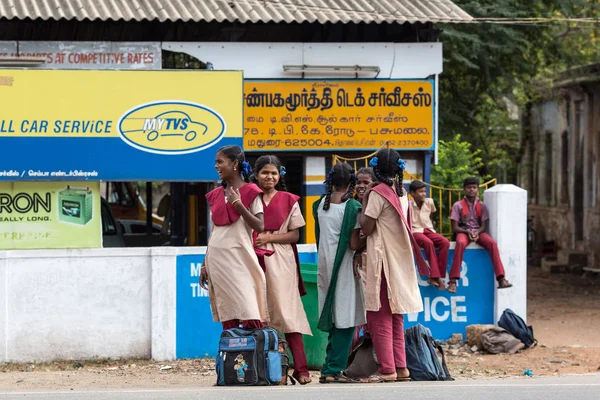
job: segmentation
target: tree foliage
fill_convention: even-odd
[[[432,184],[446,188],[462,188],[464,179],[471,177],[476,177],[482,180],[489,177],[480,175],[479,171],[483,165],[481,156],[481,151],[477,149],[473,149],[470,143],[461,140],[461,135],[456,135],[453,139],[448,141],[440,140],[438,152],[438,165],[432,166]]]
[[[440,79],[440,139],[452,140],[458,133],[475,148],[481,150],[482,165],[479,169],[482,174],[492,174],[501,180],[510,182],[515,180],[519,151],[519,136],[518,109],[536,98],[540,82],[550,81],[557,72],[572,67],[600,60],[600,38],[598,24],[557,22],[548,24],[534,24],[510,25],[481,23],[440,26],[442,30],[441,39],[444,44],[444,71]],[[535,17],[600,17],[600,4],[595,0],[455,0],[454,2],[474,17],[530,18]]]
[[[471,177],[478,177],[482,183],[491,177],[487,176],[481,176],[479,171],[483,168],[483,163],[480,150],[476,149],[468,142],[461,140],[461,135],[457,135],[449,141],[440,140],[438,151],[438,164],[432,167],[432,174],[431,181],[433,185],[449,189],[462,189],[464,179]],[[442,232],[451,232],[449,216],[451,209],[451,205],[462,197],[462,191],[451,191],[445,190],[441,192],[441,201],[440,194],[437,188],[430,193],[439,211],[443,209],[443,223]],[[434,222],[439,228],[439,217],[442,213],[437,213],[433,215]]]

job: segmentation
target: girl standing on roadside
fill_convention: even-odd
[[[350,248],[355,251],[353,262],[355,277],[360,278],[363,286],[363,291],[366,287],[366,276],[361,266],[366,265],[366,236],[363,235],[360,229],[355,229],[352,234]],[[373,169],[369,167],[359,169],[357,175],[356,192],[355,199],[361,203],[362,203],[365,194],[370,185],[377,181]],[[363,332],[363,336],[367,331],[367,324],[356,327],[355,333],[352,345],[353,350],[358,341],[361,329]],[[360,219],[360,211],[358,217]]]
[[[358,229],[357,216],[361,207],[359,202],[352,198],[356,181],[353,168],[345,163],[337,163],[329,173],[326,181],[327,191],[313,206],[318,253],[318,291],[320,314],[318,329],[329,333],[325,364],[321,371],[320,383],[351,383],[356,382],[343,372],[346,368],[356,326],[364,325],[365,321],[363,290],[360,281],[353,273],[353,252],[349,246],[350,238],[354,229]]]
[[[217,151],[215,166],[223,185],[205,195],[211,209],[213,226],[201,272],[200,281],[201,286],[209,291],[213,320],[222,322],[224,330],[237,327],[241,324],[247,329],[262,327],[262,322],[267,322],[269,318],[267,303],[265,275],[259,263],[253,246],[252,231],[263,232],[263,206],[260,196],[261,191],[254,183],[248,183],[251,170],[240,147],[236,146],[224,146]]]
[[[269,250],[273,253],[264,258],[264,263],[267,285],[267,295],[270,319],[270,325],[278,331],[284,333],[294,360],[294,377],[302,386],[311,382],[302,334],[312,335],[301,298],[306,292],[300,271],[300,265],[296,245],[300,235],[299,229],[306,225],[298,203],[299,197],[287,192],[284,180],[285,170],[277,156],[269,155],[259,157],[255,164],[254,180],[263,191],[262,198],[264,213],[264,232],[256,235],[255,244],[258,248]]]
[[[366,283],[366,303],[368,327],[380,367],[377,375],[369,377],[365,382],[385,382],[410,380],[406,359],[403,320],[403,314],[423,311],[423,307],[416,274],[414,258],[416,256],[420,274],[429,276],[428,268],[412,235],[408,217],[408,203],[400,199],[407,196],[402,186],[405,163],[394,149],[385,148],[380,150],[370,162],[373,167],[375,175],[380,183],[368,190],[364,196],[360,223],[363,233],[367,236]]]

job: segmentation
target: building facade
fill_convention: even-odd
[[[554,241],[561,251],[562,262],[569,265],[568,254],[586,255],[583,259],[579,257],[575,264],[593,269],[600,269],[600,237],[597,233],[600,225],[599,177],[600,173],[600,62],[562,72],[556,84],[542,92],[542,100],[530,105],[523,113],[523,157],[520,167],[520,186],[529,190],[529,212],[540,244],[543,240]]]

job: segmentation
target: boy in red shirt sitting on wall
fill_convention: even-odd
[[[460,278],[460,271],[463,259],[464,251],[470,242],[474,242],[480,245],[487,250],[490,255],[493,265],[499,289],[513,287],[506,278],[504,268],[500,257],[498,248],[496,243],[490,235],[485,233],[487,220],[489,219],[487,208],[478,198],[479,186],[479,179],[471,177],[464,180],[465,197],[453,205],[451,216],[453,232],[456,236],[456,243],[448,288],[448,292],[455,293],[457,289],[457,283]]]
[[[412,228],[414,237],[419,245],[424,251],[429,262],[431,273],[428,283],[433,286],[437,287],[441,290],[445,290],[445,285],[442,279],[446,277],[446,272],[450,242],[443,236],[435,232],[431,218],[431,213],[437,212],[434,202],[432,198],[427,198],[426,185],[421,181],[417,180],[413,180],[410,185],[410,190],[412,198],[411,203],[412,210],[411,217]],[[438,252],[436,256],[436,248]]]

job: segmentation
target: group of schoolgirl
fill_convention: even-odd
[[[405,163],[394,149],[381,149],[369,163],[372,167],[355,172],[347,163],[336,163],[326,177],[326,193],[313,206],[318,254],[318,295],[320,315],[318,329],[329,333],[325,362],[321,371],[319,383],[369,383],[410,380],[405,353],[403,315],[422,311],[422,303],[415,270],[415,259],[420,275],[430,276],[430,283],[441,287],[443,282],[425,262],[421,254],[417,236],[413,235],[412,210],[425,204],[414,197],[412,206],[402,185]],[[256,162],[253,171],[239,146],[225,146],[218,150],[214,164],[223,185],[206,195],[211,211],[213,224],[200,279],[201,286],[208,290],[214,320],[221,322],[224,330],[240,326],[246,329],[260,328],[266,325],[284,333],[294,359],[295,368],[293,377],[302,385],[311,382],[302,336],[312,334],[300,297],[306,293],[301,275],[296,244],[299,239],[299,229],[305,225],[298,202],[299,197],[287,192],[284,181],[286,170],[277,157],[270,155],[261,156]],[[363,327],[370,332],[379,365],[378,373],[362,379],[348,377],[345,372],[357,328]],[[468,240],[485,242],[485,234],[472,232],[472,226],[461,223]],[[459,277],[451,275],[450,286]],[[482,206],[473,206],[475,213]]]

